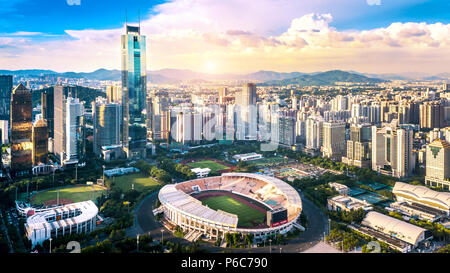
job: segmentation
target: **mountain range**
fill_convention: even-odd
[[[247,74],[213,74],[196,72],[191,70],[173,69],[160,69],[162,70],[147,71],[148,82],[159,84],[171,84],[189,81],[190,82],[199,82],[219,80],[244,81],[255,81],[265,85],[299,84],[304,85],[327,85],[332,84],[337,81],[374,83],[393,80],[411,80],[415,79],[428,80],[439,80],[443,81],[450,80],[450,73],[443,73],[435,75],[411,72],[400,74],[377,74],[361,73],[354,71],[331,70],[331,71],[310,73],[294,72],[287,73],[263,70]],[[28,76],[51,75],[60,77],[77,78],[83,78],[93,80],[104,80],[119,81],[121,78],[121,70],[110,70],[101,68],[92,72],[65,72],[61,73],[50,70],[31,69],[27,70],[0,70],[0,74],[7,74],[19,76]]]

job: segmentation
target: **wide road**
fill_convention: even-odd
[[[272,253],[279,253],[281,246],[282,252],[293,253],[297,253],[302,252],[312,247],[323,239],[324,232],[327,232],[328,226],[328,219],[321,209],[304,197],[302,193],[300,193],[303,209],[302,213],[306,214],[308,222],[306,229],[299,237],[288,240],[288,244],[279,246],[277,245],[272,245]],[[157,193],[152,193],[143,200],[141,202],[136,208],[135,213],[135,223],[133,227],[127,230],[128,236],[132,237],[138,234],[150,234],[154,238],[158,240],[164,235],[164,239],[169,238],[175,242],[188,243],[188,241],[174,236],[159,223],[154,220],[152,211],[157,197]],[[270,246],[247,249],[234,249],[228,248],[226,249],[202,244],[202,248],[204,248],[209,252],[221,252],[225,250],[234,252],[257,253],[270,253]],[[164,229],[163,235],[160,229]]]

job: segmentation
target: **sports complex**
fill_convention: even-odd
[[[296,223],[302,211],[302,202],[298,193],[295,189],[286,183],[276,178],[252,173],[224,173],[220,176],[210,177],[191,180],[176,184],[170,184],[163,187],[160,191],[158,197],[162,205],[156,211],[164,213],[163,221],[171,227],[179,226],[187,233],[186,237],[196,238],[204,234],[207,238],[214,239],[221,238],[227,233],[253,234],[256,240],[260,240],[270,235],[283,234],[291,230],[294,226],[302,228]]]

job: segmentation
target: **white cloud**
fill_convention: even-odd
[[[381,5],[381,0],[366,0],[368,5],[372,6],[375,5]]]
[[[311,2],[296,1],[290,6],[286,0],[260,0],[258,6],[242,0],[215,1],[202,0],[176,0],[157,6],[156,14],[143,19],[141,23],[141,32],[147,36],[147,67],[152,70],[164,68],[179,68],[203,71],[208,63],[215,63],[217,72],[248,72],[262,69],[285,71],[312,71],[332,69],[349,69],[365,72],[402,72],[414,67],[439,72],[447,71],[446,63],[450,63],[450,24],[404,23],[393,23],[387,27],[358,31],[340,31],[332,26],[333,18],[332,14],[311,13],[298,16],[302,4],[307,6]],[[66,30],[67,35],[62,39],[43,42],[33,42],[31,37],[0,37],[0,59],[5,58],[2,67],[11,67],[30,68],[43,67],[59,71],[91,71],[101,67],[120,69],[120,36],[125,32],[123,28],[106,30]],[[37,48],[44,48],[45,51],[37,53]]]
[[[81,5],[81,0],[66,0],[67,4],[71,6],[74,5]]]

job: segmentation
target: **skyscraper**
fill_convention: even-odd
[[[323,137],[322,152],[324,157],[328,157],[340,161],[345,152],[346,145],[345,140],[345,122],[338,121],[334,122],[323,122]]]
[[[446,141],[440,139],[436,139],[427,146],[426,151],[426,169],[425,184],[430,186],[437,187],[442,187],[448,191],[450,187],[450,144]]]
[[[122,90],[120,86],[117,86],[109,85],[106,87],[106,91],[107,99],[108,103],[113,102],[121,102],[122,100]]]
[[[11,169],[13,176],[27,174],[31,173],[32,163],[32,99],[31,92],[22,84],[20,84],[12,91],[11,100]]]
[[[94,143],[93,150],[96,155],[100,155],[102,146],[112,145],[116,145],[120,144],[120,104],[114,102],[108,103],[105,99],[97,98],[96,102],[92,102],[94,132],[93,133],[94,139]]]
[[[129,159],[140,159],[146,157],[146,139],[147,135],[145,110],[146,108],[146,36],[140,34],[140,27],[130,26],[126,25],[126,34],[121,36],[122,73],[122,105],[123,109],[122,143],[125,151]]]
[[[49,137],[54,138],[54,87],[49,87],[51,88],[44,89],[41,94],[41,108],[42,118],[46,120],[48,128],[48,133]]]
[[[13,86],[13,79],[11,75],[0,75],[0,120],[9,120],[10,118],[10,110],[11,94]]]
[[[314,150],[318,150],[322,146],[323,140],[323,125],[324,119],[320,116],[311,116],[307,118],[306,125],[306,148],[309,149]]]
[[[256,100],[257,102],[256,85],[253,83],[247,83],[243,85],[241,92],[236,99],[236,104],[238,107],[239,114],[239,118],[237,121],[237,138],[240,140],[256,140],[257,134],[257,115]]]
[[[378,172],[400,178],[405,177],[410,175],[415,166],[412,153],[413,141],[413,130],[406,128],[400,128],[395,125],[395,119],[393,124],[386,124],[381,128],[377,128],[376,126],[372,126],[372,169]]]
[[[33,148],[32,157],[33,161],[33,165],[37,165],[40,163],[47,163],[48,149],[48,129],[47,122],[43,119],[38,119],[33,126],[32,132]]]
[[[350,127],[350,138],[347,142],[346,156],[342,157],[342,162],[346,164],[356,166],[361,168],[363,167],[370,168],[371,148],[371,128],[370,124],[358,124]]]
[[[82,118],[84,110],[83,104],[76,98],[68,97],[66,101],[66,108],[65,135],[66,139],[65,143],[64,160],[64,164],[78,163],[82,155],[82,137],[80,133],[80,129],[83,125],[82,122]]]

